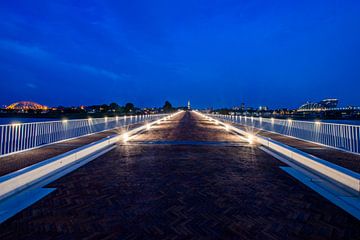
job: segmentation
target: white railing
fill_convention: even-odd
[[[360,153],[360,126],[355,125],[328,123],[317,121],[303,121],[288,119],[280,119],[256,117],[238,116],[229,115],[211,114],[211,116],[219,119],[246,126],[273,132],[320,144],[358,154]]]
[[[143,122],[156,120],[167,114],[153,114],[151,115],[140,115],[117,117],[93,118],[72,120],[52,121],[45,122],[23,123],[0,125],[0,157],[22,151],[31,149],[65,140],[79,137],[95,133]]]

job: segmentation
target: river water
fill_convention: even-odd
[[[54,121],[60,120],[61,119],[47,118],[0,118],[0,125],[4,124],[19,123],[37,122]],[[322,122],[335,123],[343,124],[356,125],[360,125],[360,120],[322,120]],[[311,121],[310,119],[309,121]]]

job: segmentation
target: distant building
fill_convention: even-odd
[[[189,111],[191,108],[190,101],[189,99],[188,102],[187,107]]]
[[[245,110],[245,103],[241,103],[240,110],[243,111]]]
[[[258,110],[261,111],[268,111],[268,107],[266,106],[260,106]]]
[[[331,109],[336,108],[338,104],[338,99],[325,99],[321,101],[316,103],[312,102],[308,102],[300,106],[297,111],[299,112],[314,111],[319,111]]]

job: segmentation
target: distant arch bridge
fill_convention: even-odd
[[[35,102],[27,101],[18,101],[20,102],[16,102],[8,106],[6,109],[15,110],[47,110],[48,108],[47,106],[39,104]]]

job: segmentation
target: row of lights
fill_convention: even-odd
[[[108,117],[106,115],[104,118],[105,123],[106,122],[108,121]],[[63,123],[67,123],[68,121],[68,119],[63,119],[62,121]],[[88,121],[91,122],[93,119],[94,118],[88,117]],[[119,116],[115,116],[115,120],[117,121],[119,120]],[[127,116],[125,114],[124,118],[126,121]],[[134,116],[130,116],[130,119],[134,118],[132,117]],[[137,118],[138,116],[136,115],[135,117]],[[145,116],[144,114],[143,116]]]
[[[248,133],[247,136],[246,140],[247,140],[249,144],[253,144],[255,139],[255,136],[252,134]],[[212,121],[214,121],[217,126],[219,123],[219,121],[214,119],[207,116],[206,115],[206,119]],[[224,123],[225,124],[223,124],[226,131],[230,131],[230,127],[229,125]]]
[[[161,124],[162,120],[163,121],[169,120],[172,116],[171,114],[170,116],[168,116],[153,123],[154,124]],[[123,141],[126,142],[128,141],[130,137],[128,133],[124,133],[123,136]],[[145,126],[145,127],[148,132],[151,128],[152,124],[148,123]]]
[[[316,124],[314,125],[321,125],[322,122],[318,120],[317,119],[314,123]],[[287,121],[289,124],[293,123],[293,119],[289,118],[288,117]],[[272,124],[276,123],[275,122],[275,118],[271,117],[270,119]],[[262,122],[263,118],[261,117],[259,117],[259,121]],[[252,116],[250,117],[253,122],[254,118],[254,117]],[[244,117],[246,121],[248,117],[246,116],[244,116]],[[242,118],[242,116],[240,116],[240,121]]]
[[[287,120],[290,125],[293,121],[293,120],[289,118],[288,120],[287,118]],[[13,123],[12,126],[18,126],[21,124],[19,123]],[[315,121],[316,126],[317,125],[319,125],[322,123],[319,121]],[[272,123],[273,125],[275,121],[275,119],[274,118],[270,118]],[[67,123],[68,121],[67,119],[63,119],[62,121],[63,123]],[[89,123],[90,121],[91,123],[92,119],[90,116],[88,119]],[[214,120],[216,125],[217,125],[220,123],[216,120]],[[108,119],[108,117],[104,117],[104,120],[107,121]],[[118,120],[119,116],[115,116],[117,122]],[[259,120],[262,121],[262,117],[259,117]],[[213,120],[208,117],[205,118],[208,119]],[[165,118],[166,121],[169,118]],[[253,117],[250,118],[253,120]],[[245,118],[246,119],[247,119],[246,115]],[[132,116],[129,117],[132,118]],[[126,120],[126,115],[125,118]]]

